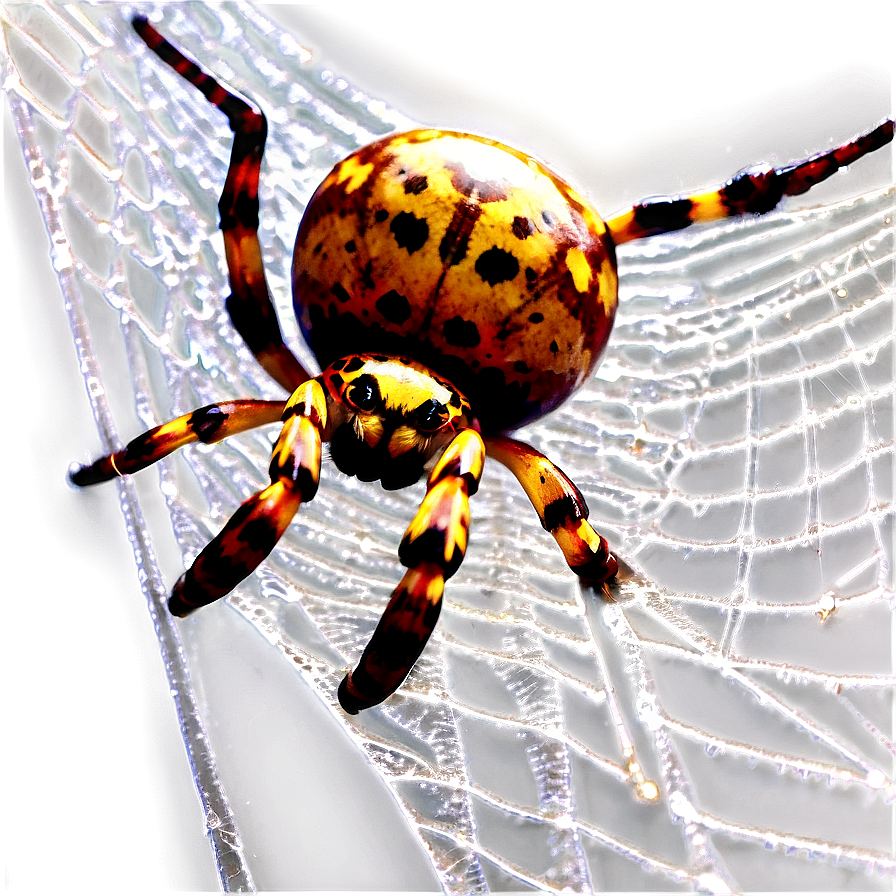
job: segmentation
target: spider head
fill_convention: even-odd
[[[378,355],[349,355],[331,364],[319,376],[328,396],[328,422],[325,438],[329,439],[332,459],[341,471],[365,481],[380,480],[385,489],[399,489],[416,482],[422,475],[428,461],[447,444],[458,431],[472,426],[478,429],[467,399],[445,380],[417,362]]]

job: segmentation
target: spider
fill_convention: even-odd
[[[305,370],[284,342],[264,276],[258,234],[258,182],[267,129],[264,114],[226,89],[158,33],[141,15],[132,24],[147,46],[226,115],[234,137],[231,161],[219,205],[231,290],[226,306],[235,328],[264,369],[291,395],[287,401],[238,400],[208,405],[138,436],[124,448],[69,472],[74,485],[87,486],[141,470],[190,442],[212,443],[259,426],[281,423],[269,470],[272,484],[246,500],[175,585],[168,603],[170,613],[182,617],[226,595],[264,561],[301,507],[318,489],[323,442],[341,472],[397,490],[426,477],[427,491],[398,548],[400,562],[407,567],[355,669],[340,682],[337,699],[351,715],[384,701],[399,687],[422,652],[438,620],[445,581],[457,571],[465,552],[470,522],[469,500],[478,487],[487,456],[513,472],[574,573],[586,584],[603,589],[619,569],[607,542],[588,522],[588,508],[578,488],[551,460],[509,433],[555,409],[584,383],[596,366],[610,335],[617,303],[617,245],[735,215],[764,214],[893,139],[892,119],[839,147],[782,168],[759,166],[740,172],[720,188],[688,196],[650,198],[605,221],[571,185],[535,158],[487,138],[430,128],[391,135],[358,150],[336,165],[311,198],[298,229],[292,269],[294,307],[303,336],[323,369],[316,377]]]

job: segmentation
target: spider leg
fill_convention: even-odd
[[[746,214],[764,214],[775,208],[783,197],[800,195],[846,166],[893,141],[894,121],[886,118],[876,127],[839,147],[818,154],[804,161],[776,169],[769,166],[756,166],[743,170],[717,190],[679,198],[661,197],[647,199],[630,210],[605,222],[616,244],[682,229],[696,222],[705,222]]]
[[[399,558],[408,569],[392,596],[356,668],[339,685],[338,698],[344,710],[351,715],[382,702],[400,686],[425,647],[439,616],[445,581],[457,571],[465,553],[470,520],[469,497],[477,491],[485,458],[485,447],[476,430],[468,429],[456,434],[427,479],[427,492],[400,545]]]
[[[589,511],[581,493],[572,481],[551,461],[526,443],[500,436],[489,436],[486,440],[488,454],[504,465],[516,476],[536,510],[543,526],[555,539],[572,571],[582,579],[595,584],[600,584],[614,577],[618,570],[617,560],[610,552],[606,539],[599,535],[587,521]]]
[[[245,501],[216,536],[199,554],[190,569],[183,574],[174,587],[168,606],[171,614],[182,617],[224,596],[254,571],[273,549],[291,522],[300,505],[311,500],[317,492],[320,472],[322,435],[327,419],[326,403],[323,387],[313,378],[297,389],[287,403],[282,415],[283,427],[274,448],[269,469],[271,484]]]
[[[226,115],[234,137],[230,164],[219,204],[220,226],[223,233],[231,290],[226,306],[232,323],[264,369],[290,393],[310,377],[284,342],[265,276],[261,250],[258,238],[259,209],[258,192],[259,173],[267,134],[265,115],[228,91],[157,32],[143,16],[135,16],[132,21],[133,27],[149,48]]]
[[[554,536],[571,570],[583,580],[592,583],[595,605],[598,609],[613,598],[605,582],[615,576],[619,567],[604,537],[595,532],[588,520],[588,506],[575,484],[562,471],[531,445],[501,436],[492,436],[485,439],[486,451],[516,476],[536,510],[542,526]],[[637,798],[649,802],[659,797],[659,787],[644,770],[654,768],[641,730],[633,693],[626,679],[625,668],[618,663],[618,651],[598,616],[593,630],[609,709],[620,750]]]
[[[69,479],[75,485],[81,487],[99,483],[142,470],[188,444],[198,441],[211,444],[260,426],[277,422],[281,419],[286,403],[282,401],[267,401],[248,399],[211,404],[158,426],[133,439],[124,449],[102,457],[88,465],[73,466],[69,473]]]

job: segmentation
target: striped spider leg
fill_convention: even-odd
[[[211,405],[146,432],[118,451],[70,471],[71,482],[79,486],[92,485],[140,470],[196,440],[209,444],[279,419],[282,425],[269,468],[271,484],[245,501],[176,583],[168,603],[170,613],[182,617],[226,595],[257,568],[279,541],[301,504],[313,499],[319,484],[322,442],[336,440],[342,447],[335,459],[345,469],[402,488],[406,469],[419,476],[427,462],[444,447],[427,480],[427,492],[399,547],[399,559],[409,569],[396,589],[356,669],[340,685],[339,700],[347,712],[354,713],[383,701],[401,684],[425,646],[438,619],[445,580],[457,571],[466,549],[470,521],[469,498],[478,488],[485,458],[485,447],[465,402],[454,395],[418,366],[391,359],[353,358],[341,360],[298,388],[287,403],[245,400]]]
[[[267,135],[267,122],[264,114],[227,90],[163,37],[141,16],[135,16],[132,23],[136,31],[151,50],[225,114],[234,137],[229,168],[219,203],[220,227],[223,234],[231,291],[225,306],[233,324],[263,368],[290,393],[310,377],[285,343],[266,281],[258,236],[259,214],[258,186],[260,169]]]
[[[805,160],[777,168],[766,165],[757,165],[743,170],[717,189],[682,197],[654,197],[643,201],[624,213],[608,219],[606,223],[616,245],[642,238],[677,231],[699,222],[708,222],[741,215],[763,215],[775,209],[784,197],[802,195],[843,168],[890,143],[894,134],[894,120],[885,118],[876,127],[838,147],[817,154]]]
[[[138,471],[192,442],[213,443],[260,426],[280,421],[282,425],[269,468],[271,484],[244,502],[222,530],[202,551],[189,569],[177,582],[168,603],[170,612],[181,617],[227,594],[268,556],[303,502],[311,501],[318,488],[321,460],[321,435],[327,420],[327,402],[319,382],[313,379],[298,388],[288,402],[243,400],[210,405],[157,427],[131,441],[125,448],[70,471],[70,481],[77,486],[89,486]]]

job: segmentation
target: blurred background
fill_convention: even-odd
[[[217,881],[177,724],[113,488],[76,492],[64,482],[68,465],[95,450],[97,440],[57,282],[48,258],[48,241],[8,112],[4,109],[2,217],[5,291],[2,364],[7,419],[3,442],[6,580],[3,627],[7,717],[6,886],[15,893],[88,884],[96,891],[127,885],[156,891],[217,889]],[[607,216],[649,196],[716,185],[747,165],[763,161],[784,163],[840,143],[892,113],[894,9],[890,3],[865,3],[833,13],[805,4],[741,8],[739,15],[716,5],[644,3],[611,10],[581,4],[499,5],[339,4],[263,6],[259,10],[295,36],[321,64],[420,123],[482,133],[535,153],[582,187]],[[335,734],[335,725],[307,688],[295,684],[293,762],[320,771],[308,784],[308,812],[297,811],[293,824],[307,823],[305,856],[283,859],[302,863],[308,888],[430,889],[437,883],[419,846],[411,840],[385,787]],[[815,206],[893,182],[887,160],[870,158],[791,207]],[[256,657],[235,655],[230,683],[252,694]],[[215,47],[209,47],[204,63],[214,68]],[[163,557],[166,576],[179,560]]]

